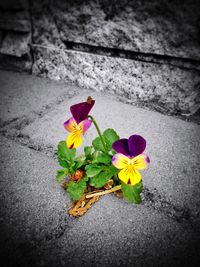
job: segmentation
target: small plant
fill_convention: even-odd
[[[120,139],[115,130],[108,128],[102,134],[98,125],[93,116],[88,115],[96,102],[89,96],[87,101],[73,105],[70,108],[72,115],[64,124],[65,129],[70,133],[65,141],[60,141],[58,145],[58,161],[62,169],[58,170],[56,178],[57,182],[61,183],[74,202],[72,208],[68,211],[71,216],[81,216],[90,208],[92,204],[98,200],[100,196],[114,192],[116,196],[123,197],[130,203],[141,204],[141,193],[143,188],[142,177],[139,171],[148,167],[150,162],[149,157],[143,154],[146,146],[146,141],[141,135],[131,135],[127,140],[126,138]],[[99,135],[93,140],[91,146],[84,146],[84,154],[76,156],[76,148],[82,145],[82,138],[93,123]]]

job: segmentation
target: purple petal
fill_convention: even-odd
[[[89,113],[93,106],[95,102],[95,100],[91,100],[90,102],[82,102],[74,105],[70,107],[70,110],[73,116],[77,123],[78,124],[82,121],[86,119],[87,119]]]
[[[90,127],[92,123],[92,121],[88,119],[83,120],[79,125],[79,127],[80,125],[83,131],[83,134],[85,134],[85,133]]]
[[[71,132],[75,129],[77,124],[76,123],[73,117],[72,117],[65,122],[64,123],[64,127],[67,131]]]
[[[130,152],[130,156],[133,157],[138,156],[136,155],[142,154],[146,147],[146,141],[142,136],[138,135],[133,135],[129,137],[128,142],[128,147]]]
[[[120,139],[116,141],[112,144],[112,148],[118,153],[125,154],[123,155],[130,156],[128,145],[128,139],[123,138],[125,139]]]

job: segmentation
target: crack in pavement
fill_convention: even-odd
[[[53,111],[53,110],[67,99],[70,100],[70,99],[78,94],[78,91],[73,90],[75,91],[68,92],[61,95],[53,102],[49,104],[44,105],[41,109],[40,111],[33,111],[27,115],[12,119],[5,122],[1,120],[0,121],[0,135],[23,145],[38,152],[42,152],[44,154],[53,158],[56,158],[56,154],[57,155],[52,146],[45,146],[38,144],[31,140],[31,137],[22,133],[23,129],[32,123],[36,120],[42,118],[49,112]]]
[[[199,227],[198,227],[200,220],[200,211],[193,212],[188,208],[185,206],[181,207],[173,204],[168,201],[162,196],[161,196],[156,188],[152,190],[146,187],[145,186],[142,195],[143,193],[143,204],[146,206],[165,214],[167,216],[171,218],[177,222],[180,223],[188,228],[188,224],[194,231],[199,231]]]
[[[67,95],[69,99],[69,94],[64,94],[58,99],[54,102],[50,104],[43,106],[40,111],[34,111],[27,116],[19,117],[3,123],[1,123],[0,134],[1,135],[22,145],[45,155],[54,159],[57,159],[57,153],[53,147],[54,146],[47,146],[39,144],[33,141],[29,135],[22,134],[22,130],[28,125],[35,121],[36,119],[41,118],[45,115],[50,111],[54,110],[55,106],[57,106],[64,101]],[[173,204],[166,200],[164,196],[161,196],[156,188],[152,190],[144,186],[143,197],[143,204],[146,206],[162,213],[187,227],[190,225],[194,230],[198,229],[197,225],[199,221],[200,217],[200,212],[198,211],[194,213],[188,208],[184,206],[182,207]],[[54,238],[58,238],[64,234],[66,227],[67,220],[65,223],[62,223],[55,228],[51,233],[46,236],[46,240],[50,240]],[[76,93],[74,91],[72,98]]]
[[[173,204],[166,200],[165,197],[160,194],[156,188],[150,190],[148,187],[144,187],[143,194],[142,192],[143,200],[143,204],[147,207],[160,212],[171,218],[175,221],[181,224],[186,227],[190,226],[195,232],[198,231],[198,227],[200,219],[200,211],[193,212],[188,208],[184,206],[182,207]],[[52,147],[42,146],[31,141],[30,137],[23,135],[19,133],[17,136],[7,135],[3,136],[7,138],[17,142],[22,145],[41,153],[56,160],[57,158],[57,153]],[[45,239],[49,240],[54,238],[58,238],[64,234],[66,228],[66,224],[61,224],[56,227],[52,232],[52,233],[47,235]]]
[[[26,126],[27,126],[35,121],[36,119],[41,118],[47,114],[49,112],[54,110],[55,108],[56,107],[62,103],[67,99],[70,100],[70,99],[78,94],[78,89],[77,91],[73,90],[73,91],[65,93],[61,95],[54,101],[41,107],[41,110],[39,111],[33,111],[26,115],[9,120],[4,122],[1,119],[0,122],[0,131],[9,126],[9,129],[12,128],[19,130],[21,130]]]

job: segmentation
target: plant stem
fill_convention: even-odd
[[[95,193],[91,194],[93,193],[86,195],[87,200],[89,198],[91,198],[95,196],[99,196],[104,195],[117,191],[121,189],[121,185],[118,185],[109,190],[106,190],[101,192]]]
[[[104,148],[105,152],[107,152],[106,145],[103,139],[103,137],[100,130],[98,125],[95,119],[90,115],[87,117],[90,118],[94,124],[95,127],[97,131],[100,138],[102,144]]]

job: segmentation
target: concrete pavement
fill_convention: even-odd
[[[59,83],[22,74],[0,71],[1,141],[0,145],[1,159],[1,217],[0,221],[1,233],[1,257],[3,266],[175,266],[198,266],[200,247],[199,215],[200,195],[199,168],[200,152],[199,125],[126,104],[119,101],[116,97],[77,88],[71,84]],[[129,205],[125,200],[117,198],[113,195],[104,196],[82,217],[74,219],[65,214],[70,202],[69,197],[54,179],[56,171],[59,167],[55,158],[56,146],[58,141],[66,139],[67,133],[63,128],[63,122],[70,116],[69,109],[70,105],[86,99],[89,94],[97,101],[91,113],[94,115],[102,130],[110,127],[115,129],[121,137],[127,137],[134,133],[143,135],[147,141],[146,153],[150,156],[151,161],[150,168],[143,173],[143,177],[145,188],[143,196],[143,205]],[[96,134],[93,125],[84,139],[84,145],[89,145]],[[77,150],[81,153],[82,149]]]

